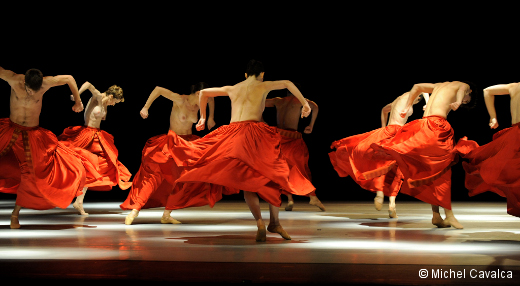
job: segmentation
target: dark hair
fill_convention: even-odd
[[[461,104],[460,108],[461,107],[467,109],[473,109],[477,104],[478,99],[481,95],[482,97],[482,90],[474,83],[470,81],[460,81],[469,85],[471,90],[470,96],[470,100],[469,102],[465,104]]]
[[[122,102],[124,102],[123,92],[122,88],[116,85],[114,85],[110,87],[109,88],[105,93],[108,97],[108,95],[112,95],[114,99],[118,99]]]
[[[25,74],[25,85],[29,88],[34,91],[38,91],[41,88],[43,80],[43,75],[41,71],[37,69],[29,69]]]
[[[264,68],[262,62],[251,59],[253,60],[250,60],[247,66],[246,71],[247,77],[253,76],[257,77],[261,74],[260,73],[264,72]]]
[[[203,82],[200,82],[191,86],[191,94],[197,93],[196,92],[209,87],[207,83]]]

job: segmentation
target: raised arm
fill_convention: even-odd
[[[196,130],[200,131],[204,129],[204,125],[206,121],[206,108],[208,101],[209,98],[211,98],[219,96],[228,96],[229,92],[230,86],[223,86],[225,87],[214,88],[210,88],[204,89],[199,92],[199,99],[200,117],[199,121],[196,126]]]
[[[154,101],[156,99],[160,96],[162,96],[171,100],[175,103],[179,105],[183,105],[183,99],[181,95],[173,92],[165,88],[164,88],[157,86],[151,93],[148,98],[144,106],[140,112],[140,114],[144,120],[148,117],[148,111],[150,107]]]
[[[93,98],[94,97],[97,101],[101,101],[101,93],[89,82],[85,82],[80,88],[78,94],[80,95],[85,91],[88,89],[91,93]],[[71,95],[71,100],[75,101],[74,100],[74,95]]]
[[[299,90],[293,83],[287,80],[281,80],[279,81],[268,81],[264,82],[265,85],[268,91],[274,90],[287,89],[298,99],[303,106],[302,111],[301,118],[306,117],[310,114],[311,110],[311,108],[308,103]]]
[[[392,108],[392,103],[389,103],[382,108],[381,113],[381,119],[382,127],[385,127],[387,125],[388,119],[388,114],[391,112]]]
[[[6,81],[11,85],[15,80],[15,78],[17,75],[17,74],[9,70],[5,70],[4,68],[0,67],[0,78]]]
[[[74,112],[81,112],[83,109],[83,105],[81,101],[79,93],[75,79],[70,75],[57,75],[59,76],[54,76],[44,77],[43,81],[48,87],[49,88],[57,86],[59,86],[67,84],[69,87],[72,93],[74,98],[75,104],[72,108]]]
[[[319,109],[317,104],[314,102],[310,100],[306,99],[310,106],[312,112],[311,113],[311,120],[309,125],[304,129],[304,133],[309,134],[312,132],[318,113]]]
[[[422,93],[432,93],[435,86],[435,84],[431,83],[422,83],[418,84],[415,84],[411,90],[410,90],[406,106],[405,107],[400,113],[401,118],[405,118],[407,113],[408,113],[409,108],[413,105],[413,103],[417,96],[421,94]]]
[[[498,84],[500,85],[495,85],[484,89],[484,97],[485,103],[490,119],[489,124],[490,128],[495,129],[499,126],[497,119],[495,106],[494,101],[495,95],[505,95],[510,94],[510,89],[512,84]]]

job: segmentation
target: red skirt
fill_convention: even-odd
[[[511,127],[500,131],[494,134],[493,139],[490,143],[479,147],[467,154],[464,158],[468,159],[468,162],[463,162],[463,166],[466,173],[465,184],[471,197],[486,191],[491,191],[507,198],[507,212],[512,215],[520,217],[520,122]]]
[[[336,151],[330,152],[329,157],[334,168],[340,177],[345,177],[349,176],[364,189],[374,192],[383,191],[385,196],[396,196],[401,188],[403,175],[394,163],[393,159],[371,148],[371,143],[379,143],[394,137],[401,128],[401,125],[390,125],[365,133],[352,136],[333,142],[330,148],[336,148]],[[389,165],[393,166],[385,174],[367,179],[363,175],[364,172],[380,168]]]
[[[451,209],[451,166],[457,162],[459,153],[465,154],[477,146],[476,142],[462,138],[455,147],[453,138],[454,132],[447,120],[439,116],[429,116],[406,123],[392,139],[383,141],[379,143],[371,143],[373,150],[386,152],[390,161],[382,167],[362,173],[365,178],[372,178],[386,173],[391,170],[396,162],[404,177],[405,182],[401,188],[401,192],[433,205],[441,206],[446,209]]]
[[[8,118],[0,119],[0,167],[2,171],[0,177],[0,191],[17,194],[16,204],[22,207],[39,210],[51,209],[55,207],[66,208],[76,196],[80,195],[85,183],[92,183],[101,177],[95,168],[96,157],[90,153],[80,154],[67,147],[59,141],[53,133],[41,127],[26,127],[13,123]]]
[[[177,166],[176,161],[182,166],[182,160],[187,158],[183,157],[174,159],[169,150],[169,144],[173,143],[167,134],[151,137],[147,142],[142,152],[141,164],[139,169],[134,178],[131,189],[126,200],[120,207],[125,210],[138,209],[136,210],[158,207],[164,207],[170,210],[177,206],[174,203],[180,199],[175,195],[181,185],[176,186],[176,191],[173,186],[175,181],[180,175],[182,167]],[[199,139],[199,136],[191,134],[192,135],[180,135],[178,136],[188,141]],[[185,156],[190,156],[190,150],[185,149]],[[169,133],[175,134],[172,130]],[[171,148],[176,148],[173,144]]]
[[[310,169],[308,165],[309,155],[308,149],[304,141],[300,132],[296,131],[277,128],[278,133],[281,135],[281,152],[290,167],[295,165],[307,180],[311,181],[311,174]],[[309,192],[308,196],[315,196],[315,191],[314,191],[310,193]],[[288,194],[287,192],[283,191],[283,193]]]
[[[200,139],[190,142],[183,140],[176,136],[172,137],[176,144],[175,146],[184,145],[191,150],[194,157],[183,162],[185,170],[176,183],[182,183],[181,192],[185,197],[199,197],[212,207],[214,201],[206,198],[217,198],[217,195],[236,193],[240,190],[252,192],[256,192],[262,199],[275,206],[281,206],[280,194],[283,190],[291,194],[303,196],[308,194],[315,190],[314,186],[302,174],[295,165],[290,167],[280,151],[280,136],[275,127],[271,127],[262,122],[252,121],[241,121],[222,126]],[[202,186],[207,186],[203,191],[196,189]],[[175,153],[179,149],[175,148],[169,152]]]
[[[125,190],[130,188],[131,184],[130,180],[131,174],[128,170],[118,159],[118,151],[114,143],[114,139],[112,135],[100,129],[83,126],[67,127],[62,134],[57,138],[65,144],[70,144],[73,146],[81,148],[97,156],[97,165],[102,178],[90,184],[85,185],[91,190],[100,191],[107,191],[111,190],[113,186],[119,185],[120,189]]]

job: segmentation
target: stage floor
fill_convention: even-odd
[[[267,283],[318,283],[417,284],[518,284],[520,280],[520,219],[506,214],[506,203],[486,202],[453,203],[453,211],[464,229],[438,228],[431,224],[431,207],[423,202],[397,202],[398,219],[388,218],[386,201],[382,211],[376,211],[371,202],[323,202],[327,210],[322,212],[302,201],[297,201],[292,212],[280,208],[280,220],[283,227],[293,237],[289,242],[278,235],[268,233],[267,241],[262,243],[255,242],[256,226],[245,202],[219,202],[214,208],[200,207],[173,211],[171,216],[184,223],[177,225],[160,224],[163,208],[142,210],[132,225],[124,225],[124,218],[130,212],[121,210],[118,203],[89,203],[86,197],[85,210],[91,215],[82,217],[72,208],[41,211],[22,209],[20,216],[21,229],[9,229],[9,223],[14,201],[0,201],[0,270],[3,278],[12,278],[60,280],[92,279],[109,280],[158,280],[188,282],[205,282],[209,281]],[[263,203],[262,214],[267,225],[269,218],[268,205]]]

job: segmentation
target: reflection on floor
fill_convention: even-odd
[[[149,280],[251,282],[308,282],[413,283],[444,284],[459,283],[514,284],[520,282],[520,219],[506,214],[506,203],[453,203],[453,211],[465,229],[437,228],[431,224],[431,208],[422,202],[404,202],[397,205],[399,218],[391,219],[384,210],[379,212],[375,210],[373,204],[365,202],[324,202],[327,212],[320,212],[316,207],[297,202],[292,212],[280,210],[280,222],[293,239],[289,241],[269,232],[266,243],[255,243],[256,226],[245,202],[219,202],[214,208],[200,207],[173,211],[171,216],[183,223],[178,225],[160,223],[162,208],[142,210],[132,225],[125,225],[123,220],[130,211],[122,211],[116,203],[85,203],[84,208],[90,215],[80,217],[73,208],[39,211],[22,209],[20,216],[21,229],[10,230],[9,223],[14,201],[2,201],[0,205],[0,268],[3,276],[55,279],[134,279]],[[261,204],[264,219],[268,224],[269,216],[267,204]],[[422,279],[418,275],[420,269],[427,269],[429,277]],[[485,270],[488,277],[471,277]],[[464,272],[465,278],[452,277]],[[498,278],[489,276],[494,271]]]

